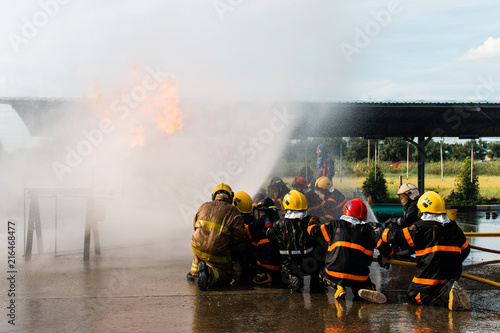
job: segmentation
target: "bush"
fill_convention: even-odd
[[[385,178],[382,171],[377,164],[376,179],[375,178],[375,165],[373,164],[370,170],[366,179],[363,183],[362,189],[363,193],[367,196],[371,194],[371,196],[376,195],[380,201],[388,201],[388,194],[386,182]]]
[[[479,194],[479,181],[477,173],[473,175],[471,180],[471,158],[467,157],[463,163],[460,172],[457,176],[455,183],[455,189],[448,199],[448,201],[455,204],[464,205],[474,205],[482,203],[482,199]]]

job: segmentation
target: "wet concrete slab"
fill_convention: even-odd
[[[84,263],[79,255],[52,256],[35,256],[31,262],[19,261],[15,278],[15,297],[6,296],[10,283],[6,277],[0,287],[3,291],[0,300],[2,310],[0,332],[254,332],[436,332],[494,332],[500,329],[500,289],[465,279],[459,281],[472,298],[472,310],[451,312],[443,308],[409,305],[406,300],[406,289],[414,271],[411,267],[392,266],[389,271],[373,263],[371,277],[378,289],[388,295],[388,303],[380,305],[354,300],[349,289],[346,300],[335,301],[332,289],[323,294],[299,293],[291,293],[287,289],[238,283],[232,286],[204,292],[199,291],[196,285],[186,280],[185,275],[189,269],[191,256],[187,253],[168,257],[159,255],[157,250],[128,250],[103,251],[103,255]],[[499,263],[469,266],[464,272],[500,282]],[[15,326],[8,323],[9,301],[15,299]],[[156,253],[154,257],[144,253]]]

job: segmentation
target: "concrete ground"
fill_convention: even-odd
[[[409,305],[406,300],[405,291],[414,271],[411,267],[392,266],[388,271],[373,263],[371,277],[378,288],[388,296],[388,304],[380,305],[352,300],[350,289],[346,300],[336,301],[331,290],[324,294],[292,293],[285,289],[245,284],[203,292],[199,291],[196,284],[186,281],[185,276],[190,266],[190,254],[174,254],[168,258],[156,249],[142,248],[104,250],[101,257],[93,256],[89,262],[83,262],[80,254],[72,254],[56,257],[35,255],[30,263],[18,258],[14,273],[10,273],[6,263],[1,267],[5,267],[0,301],[2,310],[0,332],[256,332],[482,332],[498,332],[500,328],[500,289],[462,278],[460,283],[472,298],[472,310],[451,312],[443,308]],[[476,261],[475,266],[463,272],[500,282],[499,264],[484,265]],[[8,289],[15,289],[15,296],[9,296]],[[9,324],[13,313],[15,325]],[[14,299],[14,310],[8,308]],[[8,280],[13,274],[15,279]]]

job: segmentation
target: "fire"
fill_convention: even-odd
[[[146,117],[156,121],[157,126],[169,134],[173,133],[176,130],[182,128],[182,121],[177,92],[177,83],[163,83],[158,88],[156,93],[143,102],[144,106],[140,109]]]
[[[134,80],[136,84],[127,90],[108,94],[100,93],[94,85],[86,91],[86,95],[89,102],[89,106],[99,118],[108,118],[114,123],[122,127],[127,133],[130,147],[144,146],[147,141],[147,137],[154,133],[155,128],[160,129],[168,134],[172,134],[176,130],[182,129],[182,119],[177,90],[177,82],[171,78],[157,83],[155,87],[151,89],[151,80],[146,82],[150,85],[144,86],[144,76],[137,76]]]

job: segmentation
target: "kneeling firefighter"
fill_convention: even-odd
[[[456,310],[460,308],[469,309],[471,305],[470,298],[457,282],[462,272],[462,263],[470,253],[470,246],[461,228],[447,217],[444,199],[437,193],[429,190],[418,199],[418,208],[422,214],[421,218],[410,227],[402,228],[392,222],[384,231],[382,239],[390,244],[408,246],[415,251],[417,270],[410,284],[407,296],[410,302],[416,304],[447,307],[451,310]]]
[[[387,258],[390,253],[390,246],[382,241],[381,236],[384,229],[381,224],[373,222],[367,222],[367,208],[361,199],[357,198],[347,202],[343,208],[343,215],[337,220],[333,220],[321,225],[315,221],[309,222],[308,233],[314,238],[319,238],[325,241],[328,245],[325,261],[325,267],[320,274],[324,282],[335,290],[335,298],[345,298],[346,292],[345,287],[351,287],[354,294],[354,299],[361,298],[377,303],[386,303],[386,297],[382,293],[375,291],[375,287],[371,281],[369,275],[375,247]]]
[[[332,182],[328,178],[323,176],[316,181],[315,186],[316,191],[320,197],[323,201],[321,205],[324,211],[324,218],[323,222],[334,219],[338,219],[342,214],[342,209],[345,204],[347,200],[343,194],[338,190],[333,187]]]
[[[324,287],[319,280],[319,272],[324,263],[324,258],[319,254],[322,249],[318,246],[315,248],[313,241],[307,232],[307,226],[312,220],[319,224],[319,220],[316,216],[307,216],[307,203],[305,195],[295,190],[293,190],[284,196],[283,204],[285,211],[285,217],[275,222],[265,230],[268,238],[277,242],[280,250],[282,269],[282,279],[292,291],[301,291],[304,284],[304,275],[311,275],[310,291],[322,291]]]
[[[229,185],[221,183],[215,189],[212,195],[212,201],[204,203],[198,210],[194,219],[194,233],[191,238],[191,246],[194,253],[190,276],[197,277],[199,290],[205,290],[209,287],[220,285],[229,284],[233,277],[234,272],[231,254],[232,250],[240,249],[244,246],[245,236],[245,231],[243,217],[236,207],[232,206],[233,192]]]

